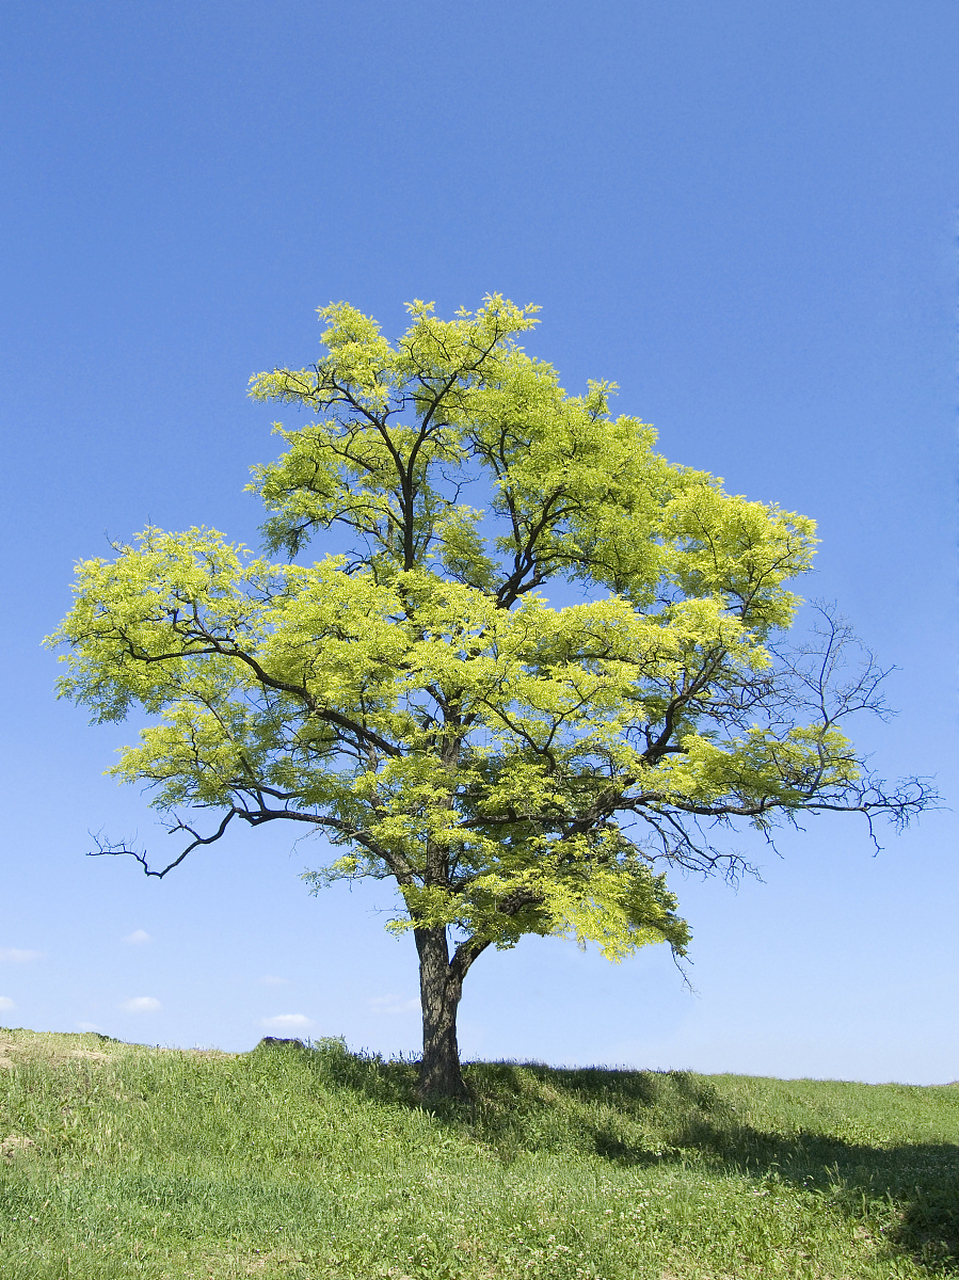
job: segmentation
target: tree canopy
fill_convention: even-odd
[[[670,866],[736,873],[742,858],[722,846],[723,828],[744,822],[764,831],[803,812],[845,810],[904,822],[930,802],[930,789],[916,779],[890,789],[872,777],[844,730],[851,713],[882,710],[879,670],[868,654],[849,665],[849,629],[826,612],[813,642],[789,652],[781,644],[800,601],[787,585],[810,568],[815,541],[811,519],[727,493],[711,474],[665,461],[650,425],[608,411],[613,383],[591,382],[584,396],[567,395],[553,367],[527,354],[515,338],[535,325],[535,311],[493,295],[477,310],[443,322],[428,303],[412,303],[407,331],[391,344],[373,320],[345,303],[322,308],[324,355],[310,368],[267,371],[252,378],[252,396],[306,408],[311,422],[277,429],[287,448],[275,462],[254,468],[252,488],[266,505],[265,558],[202,526],[177,534],[148,527],[132,545],[78,565],[74,607],[50,642],[67,646],[59,693],[89,708],[95,721],[121,721],[137,707],[154,720],[121,755],[115,776],[154,788],[154,803],[185,838],[173,861],[159,869],[127,845],[103,845],[97,852],[133,854],[150,875],[164,876],[194,849],[222,838],[233,823],[291,822],[325,836],[337,856],[309,876],[315,888],[341,877],[392,877],[399,891],[392,929],[413,931],[420,958],[424,1023],[423,1094],[462,1093],[454,1023],[464,975],[486,947],[512,947],[525,934],[572,936],[617,960],[644,944],[666,942],[682,956],[690,936],[664,875]],[[315,562],[305,552],[316,535],[327,535],[333,549]],[[205,833],[182,815],[192,808],[216,815]]]

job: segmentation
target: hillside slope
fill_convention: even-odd
[[[414,1106],[412,1064],[351,1055],[338,1040],[307,1047],[262,1044],[246,1055],[155,1049],[98,1038],[0,1029],[0,1280],[103,1280],[133,1276],[168,1280],[297,1277],[307,1280],[495,1280],[719,1280],[778,1277],[927,1277],[959,1274],[959,1088],[861,1084],[476,1063],[466,1069],[475,1102],[437,1115]]]

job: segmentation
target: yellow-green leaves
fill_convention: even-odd
[[[525,354],[516,339],[535,324],[534,312],[492,294],[478,311],[440,321],[429,302],[413,302],[407,332],[390,344],[375,321],[343,302],[321,308],[323,353],[314,367],[257,374],[250,394],[305,409],[309,420],[277,427],[286,449],[277,461],[255,469],[253,487],[267,505],[266,544],[287,551],[292,563],[272,564],[200,527],[176,535],[152,528],[114,557],[79,564],[74,607],[51,642],[66,647],[60,693],[88,707],[97,720],[120,720],[137,707],[152,721],[114,769],[118,777],[151,785],[159,809],[210,808],[253,824],[282,819],[329,836],[338,853],[313,882],[367,874],[395,877],[404,904],[394,928],[453,926],[478,945],[512,946],[527,931],[593,941],[613,960],[646,943],[664,941],[682,952],[688,935],[656,862],[713,870],[723,862],[695,824],[739,818],[763,826],[803,808],[908,809],[913,800],[875,797],[839,721],[873,697],[874,668],[836,691],[830,684],[843,629],[829,631],[824,660],[778,654],[775,634],[790,625],[797,602],[789,584],[810,567],[815,541],[812,521],[726,492],[717,478],[664,460],[650,425],[608,412],[613,383],[591,382],[583,396],[568,396],[552,367]],[[312,538],[331,528],[343,553],[308,563],[302,553]],[[582,602],[554,607],[557,580],[575,583]]]
[[[824,759],[837,778],[849,754],[838,736],[796,732],[782,740],[758,732],[729,738],[680,731],[710,717],[713,686],[766,669],[770,656],[719,595],[695,597],[645,612],[618,595],[556,610],[532,593],[505,610],[491,592],[420,568],[385,577],[336,557],[308,565],[270,566],[203,528],[176,535],[150,529],[114,560],[85,561],[78,569],[76,605],[52,641],[69,643],[61,692],[90,707],[96,719],[121,718],[135,702],[158,718],[112,770],[121,780],[151,783],[160,809],[191,805],[310,820],[359,851],[335,860],[323,878],[389,872],[398,878],[408,913],[396,925],[446,923],[497,945],[510,946],[525,932],[569,934],[615,958],[646,942],[667,940],[680,950],[686,935],[663,883],[614,821],[619,803],[637,789],[663,805],[711,806],[726,798],[785,797]],[[672,751],[649,752],[670,713],[674,717]]]
[[[665,505],[663,531],[670,547],[667,569],[684,595],[705,596],[720,600],[764,635],[773,627],[788,628],[799,599],[781,585],[786,581],[809,570],[815,545],[815,523],[810,519],[724,493],[717,483],[692,483]]]

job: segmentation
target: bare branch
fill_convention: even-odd
[[[186,831],[194,837],[193,841],[182,851],[176,859],[159,871],[150,868],[145,854],[121,845],[112,846],[102,842],[98,836],[94,837],[98,847],[96,851],[88,853],[88,857],[109,856],[131,856],[140,864],[148,877],[162,878],[170,871],[179,866],[194,849],[201,845],[209,845],[219,840],[224,834],[233,818],[241,815],[241,811],[232,807],[224,817],[215,833],[207,837],[202,837],[192,828],[180,821],[171,827],[169,833],[173,834],[177,831]]]
[[[352,824],[329,814],[313,814],[287,808],[272,810],[261,806],[253,809],[234,805],[228,810],[214,833],[205,837],[183,821],[177,820],[168,827],[168,834],[187,832],[193,839],[174,860],[158,871],[150,868],[145,851],[140,852],[122,843],[114,844],[93,836],[98,848],[88,853],[88,857],[111,856],[130,856],[141,865],[147,876],[161,878],[177,867],[198,847],[216,843],[224,834],[235,817],[254,827],[278,820],[295,821],[333,832],[336,842],[355,843],[366,849],[388,867],[388,873],[400,879],[409,879],[415,872],[401,855],[378,844],[368,833]]]

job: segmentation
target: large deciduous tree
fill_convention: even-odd
[[[253,486],[270,513],[263,530],[269,554],[287,553],[283,564],[255,556],[205,527],[174,534],[151,527],[114,557],[79,564],[74,607],[50,642],[67,646],[60,693],[90,708],[96,721],[120,721],[136,706],[155,719],[112,770],[122,780],[146,782],[184,840],[173,862],[158,869],[126,844],[101,844],[98,853],[132,853],[150,875],[164,876],[196,848],[222,838],[234,823],[288,822],[323,835],[340,856],[308,877],[316,887],[341,877],[393,878],[399,891],[394,929],[412,931],[419,957],[423,1025],[422,1096],[463,1095],[455,1021],[465,974],[487,947],[511,947],[525,934],[572,936],[617,960],[644,944],[666,942],[681,956],[690,936],[664,877],[669,866],[735,874],[742,858],[717,846],[713,832],[741,821],[764,831],[805,811],[844,810],[903,822],[929,802],[930,790],[914,780],[889,790],[869,775],[842,726],[856,710],[882,711],[876,664],[843,665],[848,631],[827,615],[815,643],[788,653],[777,643],[800,603],[784,584],[809,568],[815,539],[810,519],[726,493],[717,478],[660,457],[651,427],[607,410],[611,384],[591,383],[586,396],[567,396],[551,366],[527,355],[514,338],[534,325],[534,312],[492,295],[478,311],[441,322],[427,303],[413,303],[409,329],[391,346],[374,321],[344,303],[322,308],[324,356],[311,368],[266,372],[251,380],[255,399],[294,403],[313,417],[307,425],[276,428],[288,446],[277,462],[255,468]],[[303,550],[325,532],[341,550],[309,563]],[[206,834],[179,815],[189,808],[214,811]],[[561,606],[543,593],[552,583],[580,603]]]

